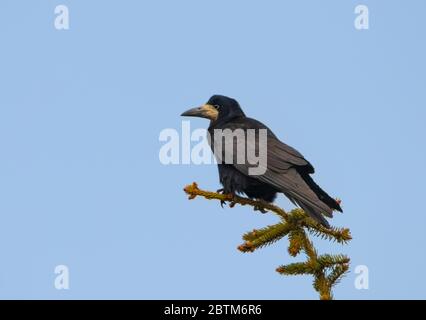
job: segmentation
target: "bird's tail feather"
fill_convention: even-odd
[[[315,182],[309,174],[301,174],[302,177],[305,182],[318,197],[325,204],[332,209],[342,212],[342,209],[340,205],[336,200],[331,197],[318,185]]]

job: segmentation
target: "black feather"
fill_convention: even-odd
[[[315,183],[310,174],[314,173],[314,167],[295,149],[280,141],[271,130],[259,121],[246,117],[237,101],[228,97],[215,95],[209,100],[208,104],[218,106],[219,113],[217,119],[212,121],[209,127],[211,151],[221,154],[215,154],[218,159],[225,159],[224,153],[230,146],[233,150],[234,161],[230,164],[218,163],[220,183],[223,185],[224,193],[243,193],[250,197],[272,202],[276,197],[277,193],[283,193],[295,204],[299,206],[314,219],[326,227],[330,227],[324,216],[331,217],[333,210],[342,211],[340,205]],[[249,169],[255,165],[247,163],[237,163],[236,155],[242,143],[236,139],[227,142],[221,141],[222,150],[217,150],[218,146],[214,133],[216,129],[228,129],[232,130],[241,129],[245,132],[249,129],[267,129],[267,164],[264,175],[249,176]],[[248,149],[259,150],[258,141],[243,146]]]

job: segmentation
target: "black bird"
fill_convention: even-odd
[[[249,197],[271,202],[275,200],[277,193],[281,192],[291,200],[294,204],[299,206],[313,218],[324,226],[329,228],[329,224],[323,215],[331,217],[334,210],[342,212],[339,202],[331,197],[314,182],[310,175],[314,173],[314,167],[298,151],[279,140],[271,130],[259,121],[246,117],[238,102],[234,99],[220,95],[213,95],[206,104],[200,107],[191,109],[183,113],[182,116],[188,116],[206,118],[210,120],[210,125],[208,129],[210,136],[209,143],[217,158],[219,151],[223,153],[226,146],[225,142],[223,149],[215,152],[215,129],[228,129],[232,130],[241,129],[246,132],[250,129],[265,129],[267,133],[267,164],[263,174],[257,175],[249,175],[249,168],[254,166],[246,162],[241,164],[234,160],[233,163],[222,163],[218,161],[218,165],[220,182],[223,186],[222,191],[227,194],[244,193]],[[254,142],[247,140],[247,148],[255,148],[258,153],[259,139]],[[238,139],[231,139],[233,150],[238,149]],[[225,159],[223,154],[221,159]]]

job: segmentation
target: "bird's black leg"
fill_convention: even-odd
[[[268,211],[265,209],[260,205],[256,206],[254,206],[254,211],[259,211],[263,214],[267,213]],[[262,201],[263,202],[261,199],[258,199],[258,201]]]
[[[224,188],[221,188],[216,191],[216,192],[222,194],[224,193]],[[220,204],[223,209],[223,205],[226,203],[224,202],[226,201],[222,200],[221,199]]]
[[[259,211],[263,214],[267,213],[268,211],[260,206],[254,206],[254,211]]]
[[[225,189],[223,188],[219,189],[216,192],[221,194],[225,194],[232,195],[233,198],[236,195],[232,192],[225,192]],[[226,202],[227,201],[221,200],[220,203],[221,207],[223,208],[223,207]]]

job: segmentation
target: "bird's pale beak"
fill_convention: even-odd
[[[181,114],[181,116],[186,116],[195,117],[206,118],[212,120],[216,120],[218,116],[218,110],[214,107],[212,105],[206,104],[200,107],[190,109]]]

